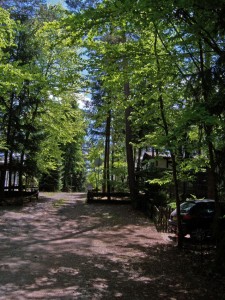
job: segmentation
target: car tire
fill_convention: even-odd
[[[190,233],[190,236],[192,240],[197,242],[201,242],[206,239],[207,235],[207,233],[205,229],[201,228],[198,228],[194,230]]]

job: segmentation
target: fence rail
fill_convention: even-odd
[[[95,202],[110,202],[110,203],[114,201],[119,202],[130,202],[130,193],[120,192],[105,193],[92,190],[89,190],[87,194],[87,201],[88,203]]]
[[[170,207],[161,207],[153,206],[153,220],[155,224],[157,231],[164,232],[168,232],[169,230],[168,225],[168,221],[171,213],[173,209]]]
[[[10,186],[6,186],[4,187],[4,191],[8,193],[13,192],[11,193],[16,192],[18,193],[19,191],[22,192],[36,192],[40,189],[39,188],[38,186],[32,186],[24,185],[21,187],[17,185],[14,185]]]
[[[4,196],[1,200],[0,198],[0,205],[5,204],[11,205],[16,204],[25,204],[23,203],[33,200],[31,199],[35,199],[38,200],[39,192],[37,188],[36,190],[24,191],[6,191],[4,192]]]

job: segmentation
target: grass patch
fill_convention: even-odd
[[[58,208],[64,205],[65,203],[65,199],[58,199],[60,200],[56,200],[53,204],[53,207]]]
[[[51,197],[56,195],[58,193],[54,192],[41,192],[43,193],[45,197]]]

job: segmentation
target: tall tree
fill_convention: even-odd
[[[53,125],[49,126],[49,119],[54,123],[57,116],[63,120],[67,117],[60,125],[62,131],[62,123],[67,130],[65,126],[73,117],[72,106],[67,105],[64,110],[65,116],[55,113],[54,118],[45,119],[44,115],[51,113],[57,107],[59,111],[61,108],[59,99],[60,95],[66,91],[70,90],[75,92],[79,76],[78,61],[75,55],[76,50],[74,46],[68,48],[64,39],[64,43],[57,43],[62,31],[57,26],[57,22],[50,26],[43,22],[48,20],[48,14],[51,20],[54,13],[56,19],[64,13],[60,7],[51,8],[49,15],[47,8],[42,7],[39,11],[39,16],[37,10],[35,16],[31,13],[25,18],[24,11],[17,10],[13,15],[21,22],[17,24],[16,33],[15,46],[9,48],[10,56],[7,57],[8,61],[13,63],[17,67],[19,75],[15,81],[12,87],[8,86],[8,90],[5,90],[2,99],[4,106],[4,121],[2,125],[2,137],[5,141],[7,147],[5,151],[5,168],[12,172],[15,155],[19,156],[19,162],[20,186],[22,189],[22,178],[29,169],[37,170],[38,162],[37,153],[41,151],[44,144],[43,138],[48,145],[52,143],[46,141],[46,130],[44,127],[43,119],[47,120],[45,125],[53,128]],[[70,138],[70,131],[59,134],[62,140],[57,139],[58,145],[72,140],[74,136]],[[5,174],[1,173],[1,190],[4,191]],[[54,167],[50,160],[48,166]],[[20,13],[24,16],[21,20]],[[24,1],[21,5],[26,6]],[[56,149],[55,155],[59,154]],[[70,124],[67,128],[71,128]]]
[[[133,100],[132,107],[136,101],[133,96],[144,92],[136,90],[139,81],[149,76],[148,80],[153,87],[152,91],[146,91],[146,97],[152,97],[159,80],[155,75],[154,63],[150,66],[152,52],[151,51],[154,39],[151,34],[157,28],[158,41],[162,46],[157,50],[162,72],[167,76],[159,75],[165,89],[171,94],[175,94],[173,81],[176,80],[176,84],[179,88],[176,94],[176,101],[167,108],[173,117],[177,107],[182,109],[178,125],[171,127],[172,131],[168,138],[174,137],[179,131],[180,137],[179,144],[172,138],[178,157],[182,150],[184,157],[189,152],[194,155],[193,143],[188,143],[196,132],[196,127],[202,133],[202,128],[208,129],[211,121],[214,128],[218,128],[216,119],[222,116],[221,112],[216,116],[212,111],[203,111],[200,102],[203,106],[212,105],[212,96],[204,101],[202,95],[207,93],[206,84],[199,89],[193,81],[193,77],[198,77],[199,83],[203,80],[207,72],[213,69],[217,62],[223,63],[224,30],[222,25],[223,21],[224,2],[210,3],[204,1],[200,4],[195,1],[187,2],[179,1],[175,3],[161,0],[160,4],[153,1],[127,1],[123,3],[116,1],[104,1],[94,9],[84,11],[69,20],[71,26],[75,28],[79,21],[85,37],[90,36],[90,47],[94,48],[98,47],[101,57],[107,57],[107,63],[101,65],[107,76],[103,76],[105,86],[117,93],[118,99],[121,99],[121,68],[117,68],[116,61],[120,61],[125,56],[129,63],[129,67],[126,72],[129,77],[130,92],[129,101]],[[206,144],[206,140],[213,141],[212,131],[205,131],[203,135],[198,138],[198,145],[202,148],[201,152],[205,155],[205,162],[202,155],[202,167],[208,166],[214,175],[216,156],[213,149],[215,145]],[[125,32],[128,38],[126,43],[106,44],[99,36],[106,36],[111,28],[116,28],[121,34]],[[197,114],[191,114],[189,119],[187,115],[191,107],[199,107]],[[207,53],[212,52],[210,63],[205,66]],[[184,162],[180,160],[176,163],[176,167],[181,170]],[[214,22],[210,23],[205,21],[213,15]],[[213,184],[215,197],[217,184]],[[189,91],[185,90],[185,86],[192,87]],[[209,182],[218,182],[213,174],[215,178]],[[185,125],[188,130],[188,136],[185,132]],[[211,156],[209,165],[206,159]],[[204,45],[200,51],[200,42]],[[196,126],[190,126],[192,120]],[[217,98],[217,105],[222,102]],[[186,149],[180,144],[185,143]],[[162,90],[164,100],[166,95]],[[157,129],[158,124],[157,119],[155,125]],[[166,58],[163,62],[163,54]],[[162,116],[158,115],[163,122]],[[216,96],[216,88],[214,92]],[[201,91],[201,95],[197,92]]]

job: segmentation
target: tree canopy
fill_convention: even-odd
[[[87,3],[63,21],[74,38],[81,39],[88,61],[90,80],[101,82],[101,88],[103,92],[101,96],[102,102],[98,107],[98,112],[95,116],[97,124],[108,122],[109,112],[112,119],[119,114],[124,121],[123,129],[124,139],[123,147],[126,147],[128,184],[132,199],[136,202],[138,192],[137,188],[138,184],[136,172],[140,166],[140,154],[143,149],[151,149],[152,153],[168,153],[172,161],[172,172],[165,172],[163,177],[146,179],[149,183],[166,184],[172,183],[179,216],[179,202],[187,196],[183,183],[190,181],[200,172],[207,174],[207,187],[204,196],[215,199],[217,203],[224,195],[224,182],[223,177],[224,163],[221,157],[224,147],[223,141],[224,113],[224,21],[223,15],[225,6],[224,1],[207,2],[189,1],[121,1],[115,0]],[[113,140],[112,132],[117,132],[116,124],[110,121],[110,132],[105,126],[105,147],[112,148],[116,144]],[[114,153],[111,149],[111,163],[104,164],[111,176],[105,177],[103,172],[103,181],[113,181],[113,174],[115,166],[113,157]],[[109,147],[106,145],[108,137],[110,133]],[[68,2],[71,8],[76,1]],[[103,159],[108,159],[107,149]]]
[[[26,0],[5,1],[0,0],[0,77],[0,143],[1,163],[0,196],[4,195],[6,181],[9,190],[18,185],[21,190],[25,181],[37,178],[42,189],[71,191],[84,188],[84,181],[105,192],[129,191],[135,208],[140,204],[139,199],[143,192],[154,198],[154,192],[165,194],[162,202],[176,200],[179,232],[181,231],[179,212],[180,202],[191,194],[186,185],[195,183],[200,174],[207,183],[201,191],[201,196],[215,199],[217,205],[224,198],[225,190],[224,130],[225,112],[224,100],[225,64],[225,5],[224,0],[200,1],[104,0],[66,0],[68,10],[59,5],[49,6],[46,1]],[[160,157],[168,162],[166,170],[158,168]],[[154,163],[143,162],[144,152],[149,153]],[[78,103],[81,96],[89,98],[80,110]],[[201,190],[196,190],[197,197]]]
[[[74,129],[72,123],[76,119],[78,107],[72,105],[73,100],[80,91],[89,93],[93,100],[92,111],[86,108],[86,119],[92,114],[91,128],[89,132],[95,135],[96,142],[93,146],[101,145],[102,150],[97,150],[93,162],[99,157],[106,162],[100,171],[103,187],[108,181],[113,185],[118,180],[117,167],[127,165],[127,174],[122,174],[122,183],[128,177],[128,186],[131,191],[137,183],[133,182],[136,170],[140,168],[140,156],[144,149],[155,149],[159,152],[168,152],[173,159],[173,174],[159,179],[158,184],[190,179],[194,173],[205,170],[209,178],[208,197],[219,198],[223,195],[224,187],[223,176],[224,164],[221,154],[223,150],[224,107],[223,103],[224,87],[224,1],[220,0],[213,3],[192,1],[162,1],[158,4],[154,1],[66,1],[68,11],[59,6],[47,6],[45,1],[18,1],[1,1],[1,20],[5,26],[1,28],[1,67],[3,71],[1,106],[2,114],[1,145],[5,152],[5,163],[13,154],[23,152],[37,158],[36,162],[44,172],[56,168],[57,162],[62,153],[62,145],[73,142],[76,135],[83,132],[82,117],[80,121],[80,130]],[[37,145],[28,151],[29,139],[38,140]],[[213,22],[206,22],[210,18]]]
[[[178,177],[183,177],[187,170],[193,169],[192,158],[199,154],[196,159],[195,172],[206,168],[214,179],[210,181],[208,194],[217,198],[217,187],[212,183],[216,176],[216,167],[220,168],[216,157],[220,147],[215,138],[215,132],[223,132],[223,78],[224,36],[223,21],[224,1],[213,3],[192,1],[187,3],[183,1],[162,1],[158,4],[153,1],[103,1],[99,4],[89,5],[65,20],[76,37],[83,37],[83,44],[89,58],[88,62],[90,70],[101,82],[102,88],[113,95],[112,110],[131,107],[129,118],[132,124],[132,137],[137,136],[129,142],[138,147],[151,146],[160,150],[168,150],[175,155]],[[129,91],[124,92],[124,85],[129,83]],[[208,23],[209,15],[213,21]],[[109,106],[107,103],[105,115]],[[181,157],[186,157],[185,163]]]
[[[63,162],[63,145],[72,143],[84,135],[84,124],[81,112],[76,101],[78,91],[80,87],[80,67],[78,55],[78,49],[76,45],[68,45],[67,40],[59,41],[63,30],[59,26],[59,20],[66,14],[61,7],[48,7],[42,3],[35,1],[18,1],[15,5],[3,0],[6,10],[1,9],[2,22],[5,26],[1,34],[1,67],[3,71],[1,90],[1,145],[3,153],[3,164],[1,172],[1,193],[4,193],[4,188],[7,172],[12,174],[19,171],[19,182],[12,182],[13,177],[9,176],[11,182],[8,182],[10,189],[17,185],[21,188],[26,180],[32,181],[33,177],[40,178],[41,174],[47,173],[58,168]],[[76,174],[76,170],[72,169],[70,174]]]

